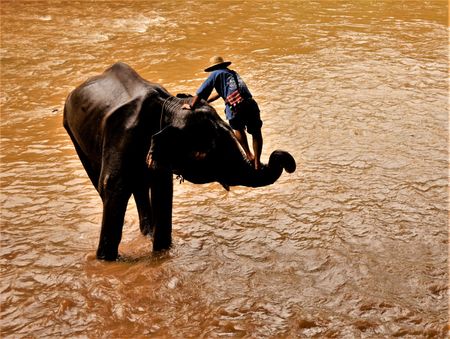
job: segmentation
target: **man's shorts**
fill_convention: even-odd
[[[239,104],[237,112],[233,118],[228,121],[232,129],[237,130],[242,130],[246,128],[248,133],[253,135],[256,132],[261,129],[263,123],[260,117],[260,111],[258,105],[254,99],[250,98],[251,99],[247,99],[240,104]]]

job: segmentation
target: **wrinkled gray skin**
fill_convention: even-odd
[[[255,171],[240,149],[237,141],[227,123],[222,120],[213,108],[204,101],[193,111],[181,109],[182,104],[190,100],[171,96],[162,86],[144,80],[134,70],[124,63],[116,63],[102,74],[89,79],[69,94],[64,107],[64,126],[90,179],[97,190],[103,202],[103,216],[97,258],[116,261],[128,199],[133,195],[138,209],[141,233],[153,235],[153,251],[167,250],[171,245],[173,173],[193,183],[219,182],[226,188],[238,185],[258,187],[272,184],[279,178],[284,168],[289,174],[295,170],[296,164],[292,156],[285,151],[273,151],[267,165],[263,165],[261,170]],[[148,167],[146,160],[148,154],[152,160],[152,167]]]

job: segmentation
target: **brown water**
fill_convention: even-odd
[[[446,1],[340,1],[230,2],[204,3],[175,1],[171,2],[1,1],[1,336],[5,338],[36,337],[142,338],[293,337],[445,337],[448,333],[448,30]],[[122,59],[148,79],[163,84],[170,92],[194,92],[206,75],[201,70],[211,55],[223,54],[244,77],[261,108],[265,135],[264,162],[275,147],[290,151],[298,161],[298,170],[292,175],[284,174],[276,184],[262,189],[234,188],[228,193],[217,184],[198,186],[185,182],[174,186],[174,248],[164,256],[151,255],[151,240],[140,235],[136,210],[130,202],[121,247],[123,262],[107,263],[94,260],[101,218],[101,202],[84,171],[62,126],[62,109],[66,94],[82,81]],[[215,105],[221,113],[224,104]]]

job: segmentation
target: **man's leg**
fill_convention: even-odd
[[[245,124],[247,127],[247,132],[252,135],[253,142],[254,160],[253,159],[255,169],[259,170],[261,166],[260,158],[262,153],[263,143],[261,128],[263,124],[260,115],[260,111],[258,106],[256,102],[252,99],[246,101],[246,106]]]
[[[263,140],[262,136],[261,129],[256,129],[258,130],[253,131],[252,137],[253,141],[254,159],[254,165],[256,170],[259,170],[261,166],[260,159],[262,151],[263,145]]]
[[[254,161],[254,157],[249,148],[248,142],[245,130],[243,129],[234,129],[234,133],[236,137],[241,145],[248,159],[252,162]]]

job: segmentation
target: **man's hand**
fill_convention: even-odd
[[[182,109],[193,110],[194,110],[195,107],[197,103],[200,99],[197,95],[195,95],[192,100],[190,104],[186,103],[182,105]]]

